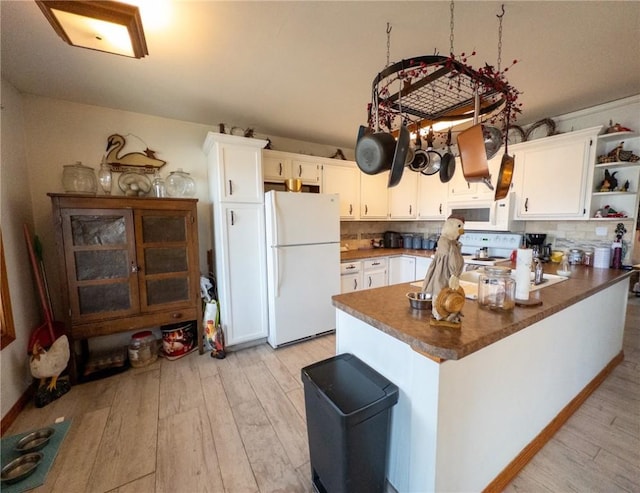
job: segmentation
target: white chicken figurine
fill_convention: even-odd
[[[69,341],[66,335],[63,335],[54,341],[48,351],[43,348],[37,340],[33,346],[30,361],[30,368],[32,376],[40,379],[40,387],[43,387],[48,377],[52,378],[47,388],[48,392],[53,392],[57,390],[57,384],[58,376],[63,372],[66,367],[70,357]]]

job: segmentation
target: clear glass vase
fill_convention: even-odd
[[[110,195],[112,188],[112,174],[110,166],[103,157],[100,169],[98,173],[98,181],[101,187],[106,195]]]

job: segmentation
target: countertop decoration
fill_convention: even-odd
[[[158,169],[165,165],[166,161],[156,158],[155,152],[147,147],[143,152],[131,152],[121,155],[120,154],[126,143],[125,137],[118,134],[112,134],[108,139],[106,153],[107,151],[106,161],[111,167],[111,171],[116,172],[121,172],[129,170],[133,168],[145,173],[153,174]],[[133,136],[143,142],[138,136]]]
[[[433,301],[431,325],[457,328],[461,328],[461,311],[464,304],[465,296],[464,290],[459,284],[459,278],[464,267],[464,260],[461,253],[461,243],[457,240],[464,232],[464,221],[454,217],[449,217],[444,223],[434,258],[424,279],[422,291],[431,294]]]

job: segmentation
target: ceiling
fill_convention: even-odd
[[[446,1],[350,2],[346,1],[244,2],[154,0],[154,10],[167,15],[155,24],[142,12],[149,55],[139,60],[68,46],[56,35],[33,0],[0,1],[2,77],[24,93],[212,125],[224,122],[229,126],[252,127],[258,133],[353,149],[358,126],[366,122],[366,107],[370,99],[372,79],[387,65],[386,22],[391,24],[390,61],[450,51],[450,3]],[[640,2],[632,1],[506,1],[503,28],[502,68],[518,60],[507,72],[509,82],[522,93],[523,112],[517,123],[522,125],[635,94],[640,94]],[[476,67],[497,63],[499,1],[454,2],[454,53],[477,51],[467,62]]]

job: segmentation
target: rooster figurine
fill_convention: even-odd
[[[58,377],[65,369],[70,357],[69,341],[66,335],[62,335],[54,341],[50,348],[46,350],[42,347],[38,341],[34,343],[30,360],[30,369],[33,377],[40,379],[40,385],[36,397],[36,407],[42,407],[67,392],[70,388],[68,381],[58,381]],[[51,378],[50,382],[45,388],[46,378]]]

